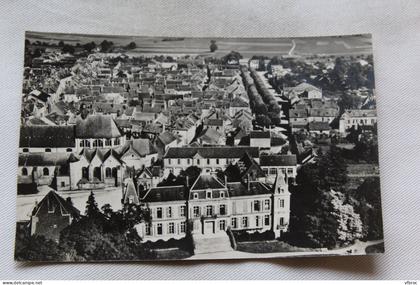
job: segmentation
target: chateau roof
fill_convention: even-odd
[[[271,187],[270,187],[266,184],[259,182],[249,182],[249,189],[248,187],[248,183],[243,182],[233,182],[227,184],[228,191],[230,197],[244,196],[261,195],[270,195],[272,191],[271,192]]]
[[[142,202],[157,202],[178,201],[185,201],[187,198],[187,189],[183,186],[162,186],[164,187],[160,187],[152,188],[141,198]]]
[[[215,177],[211,175],[206,174],[202,174],[196,180],[191,188],[192,191],[197,190],[216,189],[225,189],[225,186]]]

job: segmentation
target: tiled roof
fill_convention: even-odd
[[[191,188],[191,191],[197,190],[216,189],[223,189],[226,187],[215,177],[211,175],[203,174],[201,174],[194,183]]]
[[[160,187],[152,188],[148,191],[146,193],[141,199],[141,201],[147,203],[152,202],[156,202],[179,201],[183,200],[182,201],[187,199],[188,192],[186,188],[183,186],[162,186],[164,187]]]
[[[60,147],[71,148],[75,146],[75,131],[73,126],[56,126],[36,125],[31,126],[21,126],[20,131],[20,138],[19,147],[45,147],[51,148]]]
[[[76,217],[80,215],[80,211],[74,207],[54,191],[52,189],[37,205],[33,210],[32,215],[36,215],[40,208],[44,207],[48,207],[48,209],[50,209],[52,205],[55,209],[55,213],[60,213],[63,215],[69,214],[74,217]],[[56,211],[58,207],[59,211]]]
[[[250,138],[270,138],[271,136],[269,131],[251,131],[250,134]]]
[[[246,151],[254,158],[259,157],[259,147],[237,146],[213,146],[211,147],[179,147],[169,148],[164,158],[193,158],[197,154],[204,158],[241,158]]]
[[[232,183],[228,183],[227,186],[230,198],[231,197],[245,196],[262,195],[271,195],[272,190],[269,186],[263,183],[259,182],[249,182],[249,189],[248,187],[248,183],[242,182],[234,182]]]
[[[76,123],[76,138],[113,138],[120,137],[123,135],[111,115],[90,115],[83,119],[78,119]]]
[[[296,166],[297,162],[296,155],[261,155],[260,158],[260,165],[261,167],[268,166]]]
[[[376,109],[352,109],[350,110],[345,110],[345,112],[344,114],[351,117],[375,117],[377,116],[377,112]]]
[[[53,153],[19,153],[19,166],[49,166],[62,165],[66,165],[70,162],[77,161],[78,159],[74,154],[70,153],[64,153],[57,152]]]

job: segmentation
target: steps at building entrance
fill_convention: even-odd
[[[225,231],[215,234],[209,234],[205,235],[201,234],[193,234],[193,238],[195,247],[194,253],[197,254],[209,253],[218,252],[224,252],[233,251],[229,238]]]

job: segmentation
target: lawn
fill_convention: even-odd
[[[177,248],[169,248],[167,249],[163,249],[155,250],[156,258],[156,259],[161,260],[167,260],[180,259],[184,259],[191,256],[191,254],[187,251]]]
[[[269,241],[263,241],[243,242],[237,243],[237,250],[240,251],[252,253],[261,253],[284,252],[298,252],[317,251],[321,251],[317,249],[307,248],[302,248],[289,245],[285,242],[274,240]]]

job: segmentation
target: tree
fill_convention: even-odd
[[[112,41],[109,41],[105,40],[100,43],[101,52],[110,52],[112,50],[113,46],[114,45]]]
[[[301,167],[296,178],[297,186],[291,186],[291,214],[289,231],[286,235],[287,240],[295,245],[314,247],[334,247],[344,242],[340,235],[345,228],[340,229],[341,221],[347,217],[342,216],[335,206],[339,203],[333,193],[343,190],[343,186],[347,180],[347,166],[338,149],[332,146],[329,152],[319,155],[315,162],[311,164],[306,164]],[[339,198],[344,202],[344,198],[340,194]],[[349,210],[349,216],[352,212]]]
[[[135,49],[137,47],[135,42],[133,41],[131,42],[127,45],[128,50],[129,49]]]
[[[235,60],[233,61],[238,61],[243,58],[241,54],[240,53],[235,51],[231,51],[231,52],[223,57],[222,60],[223,63],[226,64],[230,61]]]
[[[380,181],[379,177],[369,177],[355,190],[351,194],[354,207],[357,213],[359,214],[363,224],[363,240],[375,240],[383,238],[383,225],[381,205]]]
[[[15,255],[17,260],[26,261],[60,261],[64,260],[65,255],[63,251],[59,247],[57,243],[51,240],[47,239],[44,236],[34,235],[23,240],[21,244],[17,242],[16,247],[16,251]]]
[[[218,48],[218,47],[215,40],[211,40],[210,43],[210,52],[212,52],[212,53],[216,51]]]
[[[91,191],[91,192],[86,203],[86,209],[85,213],[87,217],[94,218],[98,217],[98,216],[100,213],[93,191]]]

